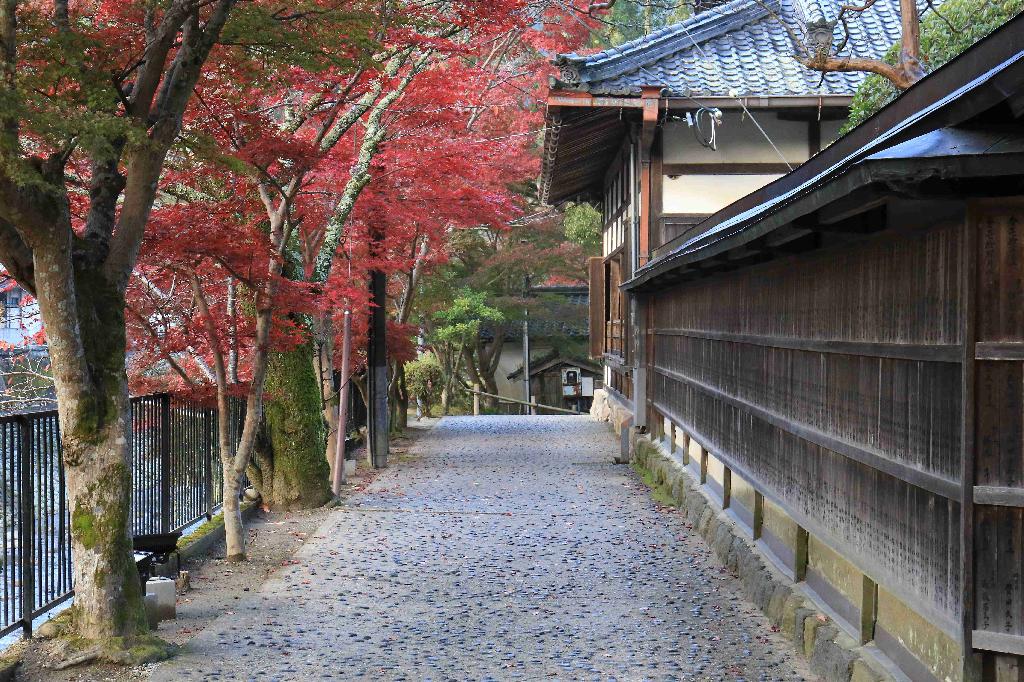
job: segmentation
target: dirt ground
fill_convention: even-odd
[[[203,554],[183,562],[182,570],[188,571],[191,585],[187,592],[177,595],[177,620],[161,622],[155,634],[171,643],[181,645],[189,641],[223,613],[241,612],[251,606],[260,585],[280,567],[291,565],[293,554],[316,534],[317,530],[333,510],[329,507],[307,511],[280,513],[260,510],[247,522],[249,536],[248,561],[243,563],[229,563],[224,560],[225,545],[222,541]],[[63,670],[53,670],[52,642],[37,639],[19,643],[5,654],[19,652],[22,661],[14,678],[19,682],[85,682],[145,680],[156,665],[126,667],[107,664],[87,664]],[[359,452],[359,469],[342,495],[342,505],[347,496],[362,491],[377,474],[366,467],[364,453]],[[411,438],[396,438],[392,446],[392,465],[398,465],[408,454],[412,442]],[[414,440],[417,432],[432,425],[433,419],[411,427],[409,434]]]

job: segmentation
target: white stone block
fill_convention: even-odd
[[[158,577],[149,579],[147,583],[147,607],[152,600],[148,598],[152,595],[155,599],[155,616],[157,620],[168,620],[176,618],[176,586],[174,580],[167,578]]]

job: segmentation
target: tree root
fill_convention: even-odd
[[[152,634],[146,634],[133,637],[113,637],[102,640],[88,640],[76,637],[61,638],[55,639],[48,652],[50,660],[49,667],[56,670],[62,670],[76,666],[94,662],[102,662],[127,666],[134,666],[166,660],[176,652],[177,647]]]

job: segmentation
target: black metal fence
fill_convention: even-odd
[[[66,495],[57,412],[48,411],[0,417],[0,528],[2,532],[0,564],[0,637],[20,629],[30,635],[33,619],[72,597],[70,513]],[[134,534],[166,533],[182,529],[212,514],[221,503],[222,479],[217,433],[218,416],[216,411],[185,401],[173,400],[168,394],[132,398],[130,415],[132,490],[130,527]],[[232,442],[236,442],[244,414],[244,404],[233,403],[231,419]]]

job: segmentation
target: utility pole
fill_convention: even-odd
[[[531,414],[533,409],[528,406],[532,402],[531,389],[530,364],[529,329],[529,313],[528,304],[524,304],[523,337],[523,371],[524,401],[528,404],[524,409],[526,414]],[[528,299],[530,284],[530,276],[527,274],[524,278],[524,299]]]
[[[386,468],[388,462],[389,434],[386,328],[386,274],[378,269],[374,269],[370,274],[371,304],[371,319],[369,331],[367,385],[369,402],[368,409],[368,440],[369,462],[374,469]],[[383,248],[383,240],[379,230],[375,229],[372,233],[371,253],[377,255]]]

